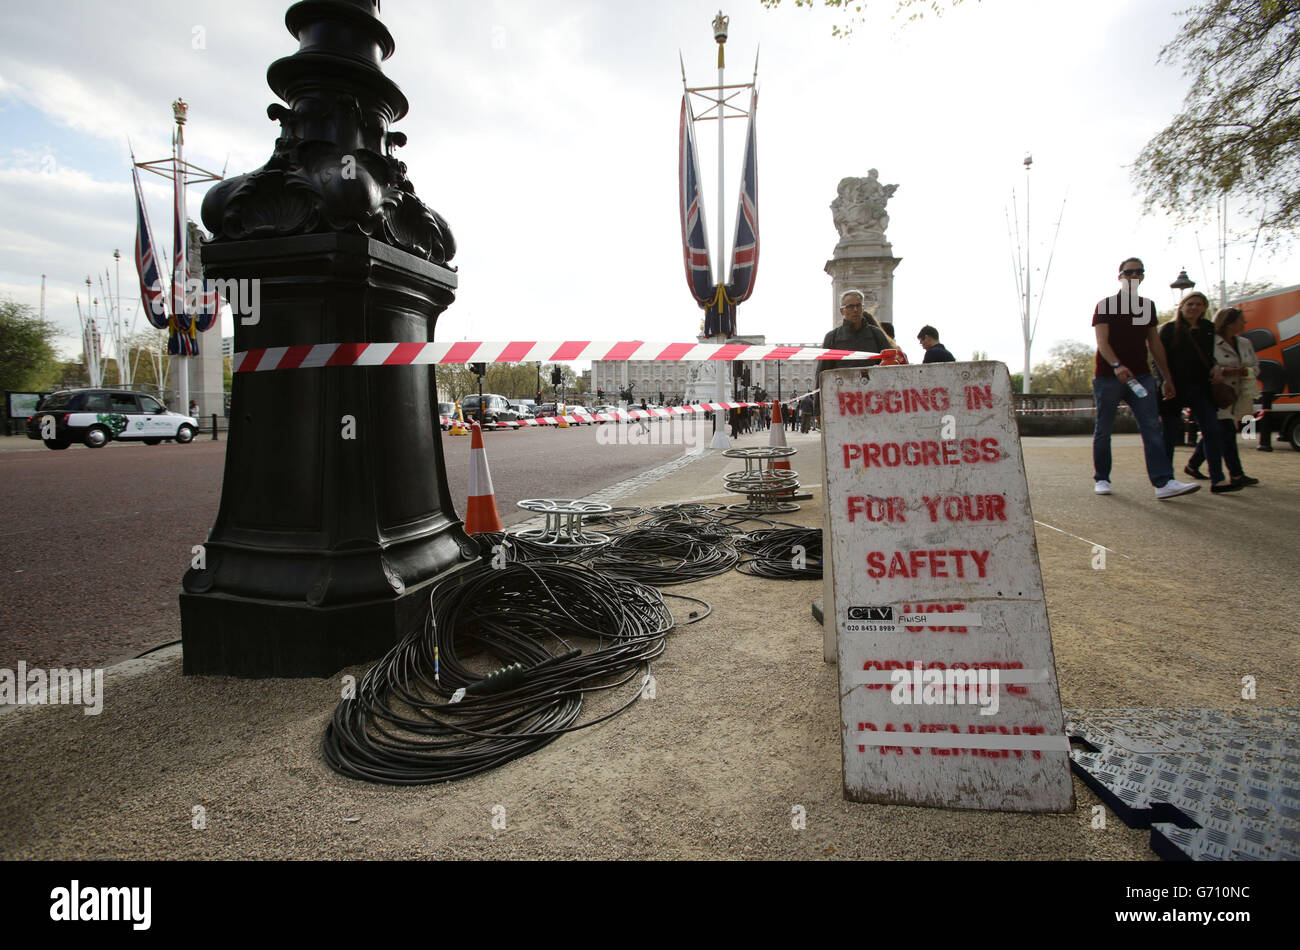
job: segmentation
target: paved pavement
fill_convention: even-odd
[[[410,857],[653,857],[1150,858],[1145,835],[1114,822],[1103,833],[1090,823],[1095,797],[1076,781],[1076,811],[1056,816],[1003,815],[843,803],[839,793],[836,678],[821,656],[821,632],[807,607],[818,585],[761,581],[734,573],[672,590],[709,599],[715,615],[675,635],[659,674],[675,703],[634,709],[599,728],[578,733],[492,773],[438,788],[395,790],[342,779],[323,767],[317,741],[339,695],[335,681],[241,681],[181,677],[175,654],[108,676],[103,716],[87,717],[61,707],[26,707],[0,717],[0,745],[12,751],[0,781],[0,852],[23,857],[339,857],[347,854]],[[1300,696],[1300,627],[1293,607],[1300,571],[1293,547],[1300,532],[1300,453],[1247,455],[1246,466],[1262,486],[1228,496],[1198,494],[1160,503],[1146,481],[1137,437],[1115,438],[1114,496],[1092,494],[1088,438],[1027,439],[1024,450],[1063,703],[1066,708],[1294,706]],[[643,505],[722,499],[721,474],[736,464],[711,452],[618,500]],[[803,483],[815,496],[790,521],[820,524],[816,436],[790,435]],[[204,836],[186,824],[191,802],[208,802],[215,822]],[[492,835],[487,804],[511,802],[511,832]],[[808,833],[790,833],[790,801],[807,810]],[[1105,570],[1094,569],[1097,544],[1111,552]],[[87,476],[83,488],[92,497],[106,481]],[[1243,675],[1258,685],[1257,697],[1243,697]]]

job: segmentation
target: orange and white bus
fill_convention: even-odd
[[[1246,316],[1246,328],[1243,334],[1251,343],[1259,357],[1259,384],[1262,391],[1274,393],[1271,413],[1273,431],[1300,452],[1300,285],[1268,293],[1231,302],[1231,306],[1239,307]]]

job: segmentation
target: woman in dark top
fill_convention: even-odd
[[[1215,364],[1215,325],[1203,316],[1209,308],[1208,298],[1200,292],[1191,292],[1181,300],[1175,319],[1159,328],[1159,337],[1165,350],[1176,393],[1174,400],[1161,405],[1161,414],[1164,420],[1166,451],[1172,465],[1174,445],[1180,433],[1182,408],[1187,408],[1203,435],[1211,482],[1211,491],[1215,493],[1238,491],[1242,486],[1225,479],[1222,464],[1222,449],[1216,409],[1210,397],[1210,382],[1222,382],[1222,369]]]

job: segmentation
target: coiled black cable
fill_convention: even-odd
[[[565,733],[605,721],[637,702],[642,685],[615,710],[579,724],[585,693],[616,689],[650,673],[650,662],[661,654],[675,619],[657,590],[633,580],[608,576],[573,563],[509,563],[499,569],[476,565],[435,586],[425,628],[410,633],[363,676],[355,696],[340,702],[322,740],[322,753],[332,769],[350,777],[388,784],[411,785],[449,781],[489,770],[544,746]],[[465,660],[477,656],[477,665],[498,667],[487,674],[476,672]],[[583,653],[572,641],[595,641],[595,648]]]
[[[586,563],[599,570],[613,575],[637,580],[658,587],[694,582],[730,571],[738,561],[737,550],[724,540],[697,537],[698,527],[682,530],[682,526],[672,526],[644,528],[639,526],[636,530],[619,535],[586,559]]]
[[[741,573],[773,579],[818,579],[822,578],[823,536],[820,528],[773,528],[753,531],[736,539],[735,547],[750,557],[741,560],[737,568]]]

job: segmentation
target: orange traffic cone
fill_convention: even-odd
[[[769,447],[787,447],[783,419],[780,402],[774,402],[772,417],[769,432]],[[787,457],[773,460],[772,466],[774,470],[779,469],[790,470],[791,466]]]
[[[471,535],[490,532],[503,532],[504,530],[497,508],[480,427],[476,423],[472,428],[467,514],[465,525],[466,532]]]
[[[449,436],[462,436],[470,434],[463,424],[463,416],[459,401],[457,401],[455,407],[454,422],[449,431]]]

